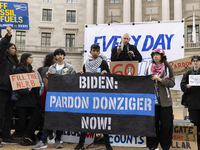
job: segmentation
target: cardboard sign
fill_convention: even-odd
[[[10,79],[13,91],[16,90],[23,89],[29,87],[39,87],[41,86],[39,81],[37,73],[23,73],[25,74],[20,74],[10,75]]]
[[[180,59],[174,61],[170,61],[169,64],[173,69],[174,73],[174,76],[182,75],[183,74],[188,70],[192,68],[192,64],[191,59],[192,55],[191,57],[188,57]]]
[[[14,2],[0,1],[0,21],[1,19],[0,29],[5,29],[8,25],[11,26],[12,29],[25,30],[29,30],[29,20],[28,7],[28,3],[16,2]]]
[[[61,136],[61,140],[64,142],[74,143],[78,143],[79,141],[79,137],[80,139],[81,132],[75,132],[69,131],[65,131],[63,135]],[[94,136],[95,138],[94,133],[87,133],[85,141],[85,144],[91,144],[94,140]]]
[[[173,140],[172,143],[172,147],[171,145],[170,150],[198,150],[197,146],[197,142],[183,141],[179,141]]]
[[[197,127],[195,126],[188,126],[174,125],[173,128],[173,134],[197,134]]]
[[[195,134],[191,134],[185,133],[187,134],[173,134],[172,140],[185,141],[190,141],[194,142],[197,141],[197,135]]]
[[[189,85],[194,86],[200,86],[200,75],[189,75]]]
[[[115,62],[110,62],[110,70],[112,74],[126,75],[129,76],[137,76],[138,74],[138,61],[113,61]]]
[[[125,135],[109,135],[109,139],[111,146],[116,146],[131,147],[146,147],[146,138],[145,136],[141,136]]]

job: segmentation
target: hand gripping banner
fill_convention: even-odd
[[[154,87],[154,83],[151,79],[151,76],[126,76],[111,74],[87,73],[82,74],[67,75],[60,75],[54,74],[49,77],[45,113],[45,123],[44,128],[49,129],[80,132],[92,132],[101,133],[131,135],[150,136],[154,136],[154,108],[155,102]]]

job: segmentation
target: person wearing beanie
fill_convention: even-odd
[[[175,83],[175,80],[173,70],[167,61],[167,57],[164,50],[160,49],[155,49],[157,50],[152,51],[151,56],[153,60],[152,61],[149,65],[146,72],[146,75],[152,75],[151,79],[154,80],[156,97],[155,100],[155,124],[156,136],[154,137],[147,137],[147,146],[148,146],[150,150],[156,150],[158,146],[159,142],[163,150],[169,150],[172,143],[173,123],[172,99],[169,87],[170,88],[174,87]]]

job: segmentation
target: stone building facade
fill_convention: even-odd
[[[27,2],[29,6],[29,16],[30,30],[26,31],[13,31],[13,35],[12,42],[17,45],[19,55],[27,50],[32,53],[34,57],[33,67],[37,68],[41,66],[45,55],[49,52],[53,52],[57,48],[62,47],[66,52],[66,57],[65,61],[73,65],[76,71],[81,70],[83,62],[84,46],[84,28],[85,24],[107,24],[111,22],[111,15],[112,13],[113,23],[140,22],[154,21],[175,20],[182,20],[183,18],[185,24],[184,29],[185,45],[184,43],[185,57],[195,55],[193,54],[200,55],[200,43],[199,39],[200,37],[199,33],[200,27],[200,0],[11,0],[16,2]],[[172,91],[173,99],[173,105],[181,107],[180,102],[182,93],[179,91]],[[195,19],[197,42],[193,43],[191,40],[193,17],[193,10],[195,13]],[[2,31],[3,36],[6,31]],[[11,1],[9,0],[3,0],[6,1]]]

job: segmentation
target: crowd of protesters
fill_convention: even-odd
[[[10,42],[12,35],[12,30],[10,26],[6,27],[7,34],[0,40],[0,94],[1,98],[0,113],[0,130],[2,142],[0,142],[0,147],[4,144],[18,144],[18,142],[12,138],[16,135],[21,138],[19,144],[25,146],[34,145],[31,149],[40,149],[47,148],[47,137],[52,140],[55,134],[55,148],[62,148],[61,136],[63,131],[56,130],[53,136],[53,130],[43,129],[45,110],[44,111],[45,105],[46,95],[48,84],[48,78],[50,74],[59,74],[63,75],[76,73],[72,65],[69,64],[64,61],[65,55],[65,51],[61,49],[56,49],[54,52],[48,53],[44,59],[43,66],[38,71],[32,68],[33,56],[31,53],[26,52],[21,55],[19,62],[16,52],[17,50],[15,44],[11,43]],[[154,80],[156,97],[155,118],[155,129],[156,137],[147,137],[147,145],[150,150],[154,150],[157,149],[159,142],[163,150],[169,150],[172,143],[173,117],[172,106],[172,100],[169,88],[172,88],[175,84],[173,70],[169,65],[164,50],[160,49],[157,49],[151,52],[152,61],[148,67],[145,75],[152,75],[152,80]],[[199,87],[193,87],[188,84],[188,75],[200,74],[199,68],[200,56],[193,56],[192,60],[194,68],[184,74],[181,84],[181,88],[188,96],[191,100],[188,101],[190,117],[197,127],[197,131],[199,132],[199,111],[200,105],[194,96]],[[129,36],[127,33],[122,35],[121,42],[120,44],[112,49],[111,61],[131,61],[136,60],[140,62],[142,61],[142,57],[136,46],[129,44]],[[93,44],[90,49],[91,56],[89,57],[83,66],[83,70],[80,71],[81,75],[85,72],[95,73],[98,72],[102,74],[106,73],[110,73],[106,57],[100,54],[100,48],[98,44]],[[41,87],[28,87],[24,89],[17,90],[17,92],[12,91],[9,75],[16,74],[31,73],[33,72],[37,72]],[[11,135],[11,119],[13,116],[14,107],[17,110],[19,119],[18,124],[19,128]],[[78,150],[83,148],[86,136],[86,133],[81,133],[80,139],[78,145],[73,149]],[[109,135],[104,133],[104,137],[106,148],[106,150],[113,150],[109,142]],[[39,128],[42,134],[37,143],[36,142],[38,137],[35,135],[35,131]],[[13,94],[17,95],[18,100],[13,101],[11,97]],[[27,122],[27,117],[29,118]]]

